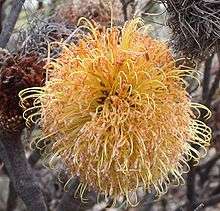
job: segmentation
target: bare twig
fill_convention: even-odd
[[[120,0],[120,1],[122,5],[122,10],[124,18],[124,21],[127,21],[128,19],[128,8],[129,4],[133,3],[135,1],[133,0]]]
[[[2,30],[2,25],[4,17],[4,13],[3,6],[6,0],[0,0],[0,33]]]
[[[187,206],[187,211],[193,211],[195,207],[194,205],[196,201],[195,183],[195,178],[196,172],[192,162],[190,162],[189,165],[191,167],[191,171],[188,173],[187,178],[187,201],[188,199]]]
[[[18,17],[23,5],[25,1],[26,0],[14,0],[12,3],[11,9],[9,14],[4,22],[0,36],[0,46],[1,48],[5,48],[6,47],[8,42],[10,38],[16,23]]]
[[[197,207],[201,205],[203,206],[203,208],[216,205],[218,203],[220,203],[220,194],[210,197],[209,198],[199,202],[196,204]]]
[[[216,74],[216,76],[213,83],[211,88],[210,89],[209,94],[207,98],[206,104],[209,105],[210,105],[211,102],[214,95],[216,91],[219,87],[220,77],[220,68]]]
[[[219,62],[219,68],[218,72],[217,72],[213,83],[211,88],[210,89],[207,99],[206,104],[209,106],[212,100],[213,96],[214,96],[216,91],[219,87],[220,77],[220,52],[217,53]]]
[[[214,54],[208,58],[205,63],[204,77],[203,82],[203,88],[202,97],[203,101],[207,101],[205,100],[207,99],[209,95],[210,81],[210,75],[212,62],[214,55]]]
[[[217,153],[216,155],[212,157],[209,161],[204,164],[197,167],[196,170],[198,170],[199,173],[200,171],[200,183],[201,185],[204,184],[204,183],[208,178],[210,172],[213,167],[220,158],[220,153]]]
[[[5,211],[12,211],[16,208],[17,204],[17,195],[13,185],[13,183],[11,180],[9,183],[9,192],[7,202],[7,210]]]

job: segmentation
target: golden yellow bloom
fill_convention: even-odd
[[[39,116],[44,138],[50,138],[50,147],[51,159],[62,159],[72,175],[79,175],[82,183],[81,192],[87,186],[99,192],[117,199],[122,195],[129,201],[130,197],[140,186],[148,190],[155,189],[158,194],[162,193],[167,190],[167,186],[171,180],[176,180],[179,184],[183,179],[181,175],[187,168],[187,160],[192,158],[197,162],[209,144],[211,136],[211,129],[198,119],[199,107],[206,110],[204,106],[191,103],[184,84],[183,76],[188,75],[187,70],[181,70],[175,66],[175,61],[166,45],[147,36],[143,27],[139,27],[141,21],[136,19],[126,23],[122,29],[113,27],[101,30],[94,27],[90,27],[91,32],[79,40],[78,44],[72,44],[68,46],[63,46],[63,50],[59,57],[48,64],[48,79],[44,88],[37,88],[27,89],[19,94],[23,103],[30,98],[35,98],[35,107],[27,110],[24,114],[28,122],[33,121]],[[36,111],[37,107],[41,110],[27,116],[32,111]]]

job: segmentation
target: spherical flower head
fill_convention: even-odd
[[[40,122],[44,136],[50,139],[48,150],[51,156],[51,161],[61,159],[65,164],[73,176],[78,175],[85,186],[81,186],[81,193],[86,186],[116,200],[121,196],[125,197],[128,202],[139,187],[149,190],[155,189],[158,194],[165,192],[170,181],[175,181],[179,182],[183,180],[181,175],[187,168],[187,160],[192,159],[198,161],[209,144],[211,135],[210,128],[198,119],[199,107],[206,109],[203,105],[192,104],[187,93],[183,77],[187,75],[189,71],[175,66],[175,61],[165,43],[153,39],[146,35],[144,26],[138,18],[124,24],[123,29],[116,27],[112,27],[101,30],[91,26],[90,33],[81,38],[78,43],[64,46],[59,58],[53,60],[47,65],[48,77],[45,87],[25,90],[20,93],[23,102],[29,98],[36,97],[34,110],[39,107],[40,111],[26,117],[28,121],[38,121],[36,117],[40,115]],[[31,113],[30,108],[24,115]]]

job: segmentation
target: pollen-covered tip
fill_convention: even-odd
[[[86,186],[115,200],[123,196],[131,205],[135,204],[134,197],[137,191],[141,187],[149,191],[154,189],[159,194],[166,192],[168,184],[172,181],[181,182],[183,179],[181,175],[187,168],[187,161],[192,158],[197,162],[204,154],[211,138],[211,129],[198,119],[200,113],[199,109],[205,109],[209,113],[205,106],[191,103],[190,99],[187,93],[183,77],[190,74],[190,70],[177,67],[169,49],[165,44],[148,36],[141,20],[135,19],[125,24],[123,28],[115,27],[101,29],[90,24],[90,32],[81,37],[77,43],[64,46],[59,58],[51,60],[47,66],[48,80],[44,87],[27,89],[19,93],[23,103],[30,98],[34,98],[35,105],[32,109],[37,113],[32,113],[30,108],[24,115],[28,121],[39,121],[45,138],[49,138],[49,146],[47,152],[52,155],[50,162],[61,160],[66,166],[72,175],[79,175],[81,183],[81,197]]]

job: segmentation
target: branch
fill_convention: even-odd
[[[195,183],[195,173],[196,175],[195,168],[194,169],[193,164],[190,160],[189,165],[191,169],[187,176],[187,194],[186,192],[187,198],[187,211],[193,211],[195,206],[194,205],[196,201]]]
[[[204,184],[204,183],[208,178],[209,174],[213,167],[220,158],[220,153],[218,153],[214,156],[210,159],[210,160],[203,164],[197,167],[196,168],[197,171],[199,171],[200,177],[200,185]]]
[[[21,10],[23,5],[25,1],[26,0],[13,0],[11,9],[9,14],[4,22],[4,24],[2,30],[0,34],[0,46],[1,48],[5,48],[6,47],[9,40],[14,29],[16,22]]]
[[[9,183],[9,190],[7,202],[7,210],[5,211],[10,211],[15,210],[15,209],[17,205],[17,195],[12,182],[11,180]]]
[[[120,0],[120,1],[122,5],[122,10],[124,18],[124,21],[127,21],[128,19],[128,8],[129,4],[133,2],[135,0]]]
[[[219,68],[218,72],[217,72],[213,83],[211,88],[210,89],[209,93],[207,98],[206,105],[210,106],[212,99],[216,91],[219,87],[220,77],[220,52],[217,53],[219,62]]]
[[[198,207],[202,205],[203,207],[203,208],[216,205],[216,204],[220,202],[220,194],[213,196],[208,198],[208,199],[201,201],[196,204],[196,207]]]
[[[219,86],[220,76],[220,68],[217,73],[211,88],[210,87],[210,91],[207,99],[206,104],[209,106],[215,93]]]
[[[11,211],[15,209],[17,205],[17,200],[18,196],[14,188],[13,183],[10,179],[9,184],[9,189],[7,202],[7,206],[6,211]],[[30,154],[30,155],[28,159],[28,164],[29,162],[30,167],[32,167],[37,163],[40,158],[40,156],[41,156],[39,151],[35,150]],[[8,177],[8,173],[7,170],[4,165],[3,170]]]
[[[4,20],[4,13],[3,6],[5,2],[5,0],[0,0],[0,33],[2,29],[3,18]]]
[[[209,95],[210,79],[210,75],[212,62],[214,55],[214,54],[212,55],[206,60],[205,65],[204,75],[203,82],[203,87],[202,98],[204,102],[206,101]]]
[[[47,209],[45,204],[43,195],[31,172],[25,156],[25,152],[20,138],[20,134],[13,135],[5,133],[1,131],[0,136],[0,156],[5,165],[11,181],[13,184],[15,190],[24,202],[27,207],[28,211],[35,211],[37,210],[46,211]]]

